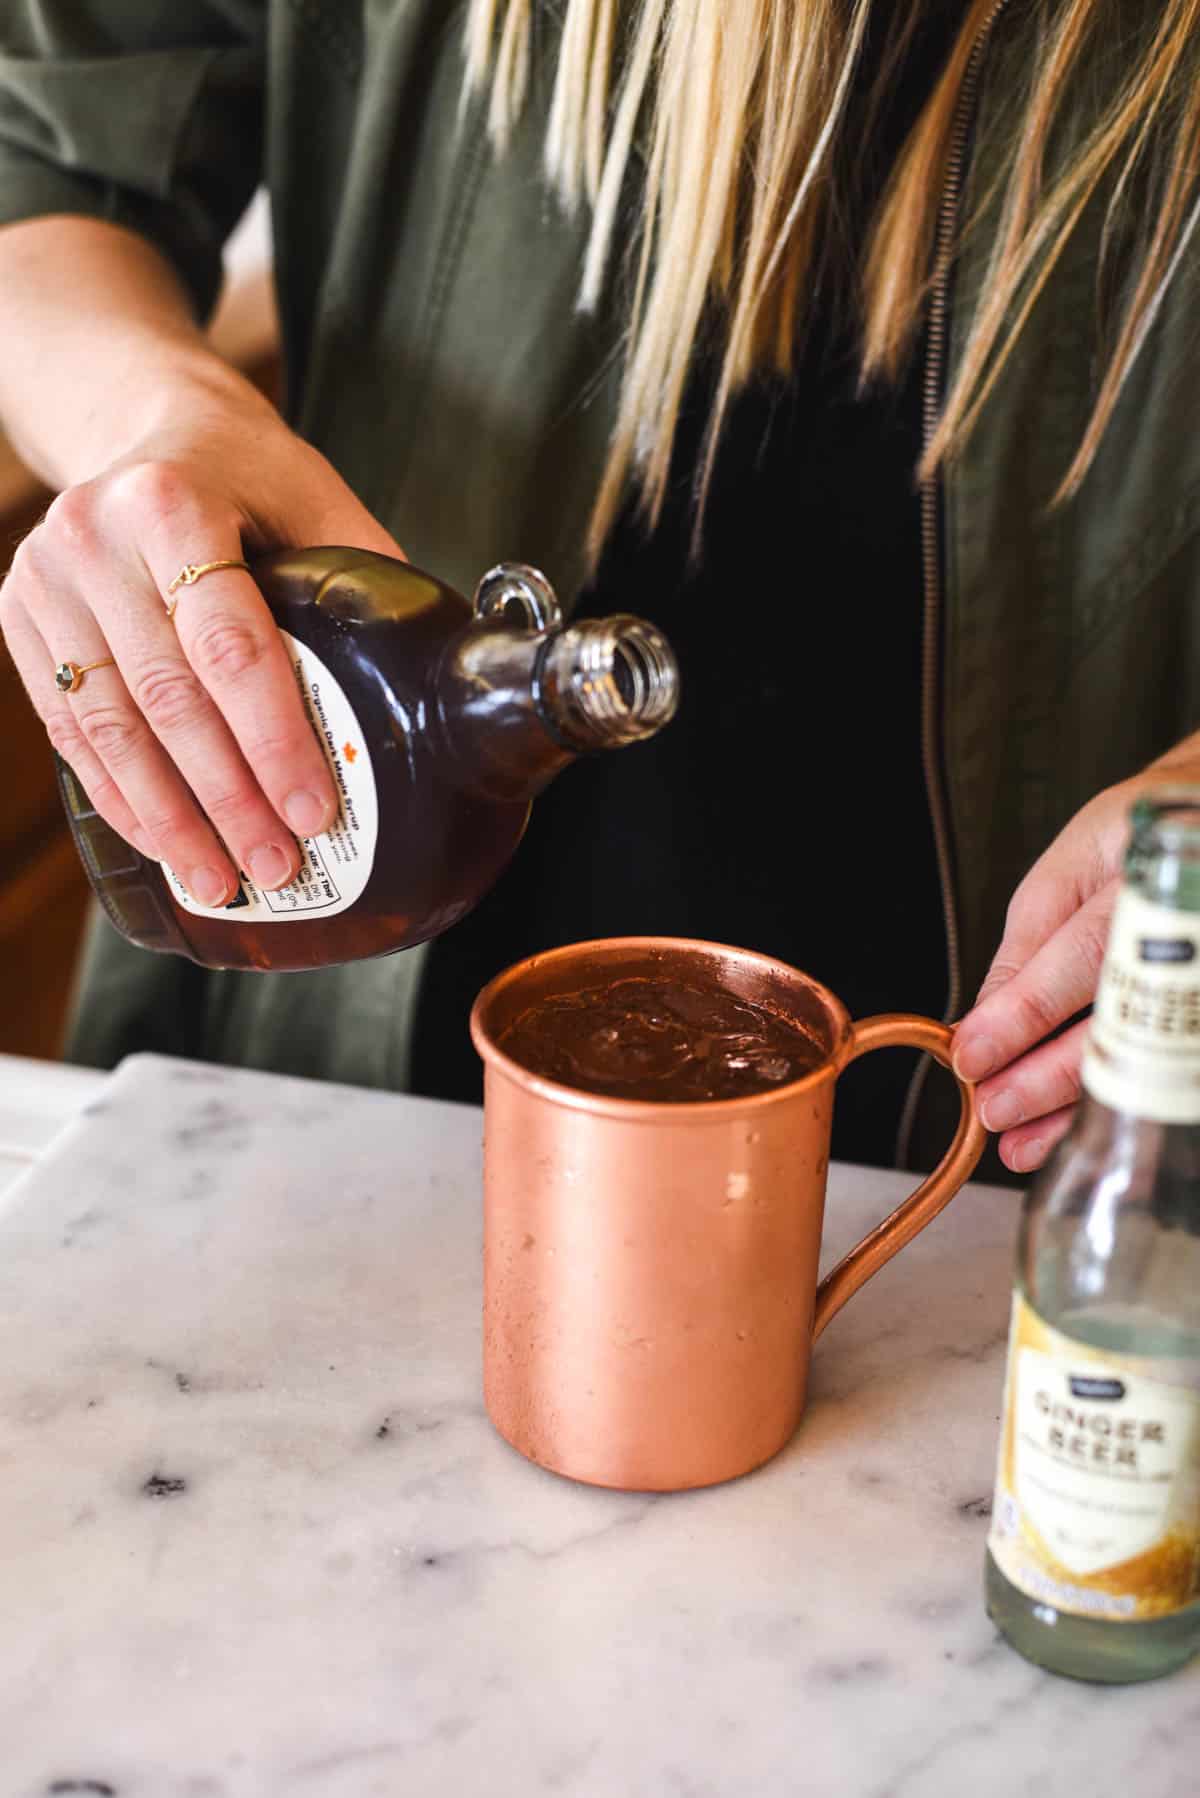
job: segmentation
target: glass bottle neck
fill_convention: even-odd
[[[500,801],[517,802],[534,797],[560,769],[584,751],[624,746],[653,736],[674,714],[678,699],[678,670],[670,647],[652,625],[622,614],[547,632],[517,631],[500,619],[484,619],[452,641],[436,676],[437,706],[460,784]]]
[[[678,701],[678,669],[672,652],[660,633],[644,621],[623,613],[606,618],[582,621],[548,637],[539,670],[539,705],[545,722],[556,735],[580,750],[617,747],[649,738],[674,716]]]
[[[1147,901],[1195,917],[1200,916],[1200,788],[1166,786],[1139,796],[1131,811],[1131,836],[1125,860],[1125,888]]]
[[[1127,867],[1127,879],[1116,904],[1083,1059],[1083,1087],[1111,1109],[1164,1123],[1200,1124],[1200,914],[1148,896]]]

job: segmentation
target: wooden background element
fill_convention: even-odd
[[[54,1059],[60,1054],[90,891],[60,805],[48,742],[4,646],[0,645],[0,822],[0,1051]],[[216,348],[274,398],[279,386],[277,327],[270,273],[261,267],[230,281],[209,333]],[[30,475],[0,436],[0,574],[7,569],[15,547],[41,516],[53,495]]]

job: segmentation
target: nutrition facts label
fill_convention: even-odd
[[[300,844],[306,858],[294,881],[286,888],[276,891],[261,891],[260,898],[274,915],[283,917],[336,907],[340,909],[342,894],[334,874],[322,853],[321,843],[325,839],[306,839]],[[233,905],[250,902],[234,900]]]

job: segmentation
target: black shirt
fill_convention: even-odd
[[[819,299],[792,379],[762,382],[735,402],[720,446],[705,519],[702,563],[692,566],[693,474],[707,410],[707,376],[699,373],[684,410],[666,508],[652,537],[632,514],[616,529],[580,613],[636,612],[660,626],[680,658],[683,697],[677,718],[651,743],[587,759],[564,772],[540,798],[512,867],[472,915],[432,946],[421,993],[415,1038],[414,1091],[465,1100],[481,1097],[481,1073],[466,1027],[475,992],[500,969],[531,952],[594,936],[651,933],[701,937],[764,951],[802,968],[835,991],[854,1017],[900,1008],[941,1016],[948,991],[944,923],[920,748],[922,577],[919,504],[913,479],[921,442],[920,359],[897,391],[858,392],[855,336],[845,292],[830,286]],[[839,1083],[832,1152],[840,1159],[890,1165],[914,1053],[892,1050],[856,1062]],[[864,164],[859,229],[876,200],[893,154],[934,76],[948,33],[938,26],[915,48]]]

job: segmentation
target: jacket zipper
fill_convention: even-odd
[[[961,1002],[960,947],[945,784],[940,749],[941,697],[939,674],[942,612],[941,521],[941,479],[937,473],[920,486],[924,606],[921,681],[921,747],[924,778],[934,838],[946,938],[948,986],[943,1021],[949,1025],[956,1019]],[[925,355],[922,433],[923,449],[929,448],[942,406],[948,327],[949,278],[958,223],[969,130],[975,113],[982,62],[991,32],[1009,0],[995,0],[979,31],[965,71],[955,113],[938,217]],[[917,1110],[930,1066],[930,1057],[922,1056],[908,1089],[898,1132],[895,1165],[905,1167]]]

